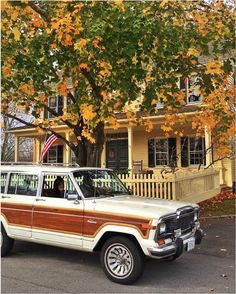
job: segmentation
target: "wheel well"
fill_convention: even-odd
[[[134,242],[140,250],[142,253],[143,251],[140,245],[135,236],[129,234],[116,232],[106,232],[100,239],[93,250],[93,251],[97,252],[101,251],[102,247],[107,240],[112,237],[119,236],[127,237],[128,238]]]

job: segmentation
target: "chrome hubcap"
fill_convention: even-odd
[[[127,247],[123,245],[119,244],[112,244],[111,246],[107,248],[105,255],[105,265],[107,269],[110,273],[113,276],[117,278],[124,278],[129,275],[133,268],[133,258],[131,253]]]

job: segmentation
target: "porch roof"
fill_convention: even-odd
[[[34,135],[36,137],[39,135],[35,133],[35,128],[27,126],[18,126],[20,127],[11,128],[5,131],[6,133],[10,133],[15,134],[24,135],[28,134],[30,136]],[[158,113],[156,113],[151,116],[145,111],[141,111],[137,112],[137,116],[147,118],[151,120],[161,119],[164,115],[165,113],[165,109],[158,109]],[[199,110],[201,105],[195,105],[197,104],[193,105],[189,105],[183,106],[180,108],[178,113],[185,113],[190,115],[198,110]],[[119,123],[125,123],[129,121],[125,112],[120,112],[122,113],[116,113],[115,115]],[[54,127],[56,129],[61,132],[66,131],[67,127],[64,123]]]

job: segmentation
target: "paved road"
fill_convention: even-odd
[[[211,219],[203,222],[203,226],[207,234],[203,243],[190,253],[186,253],[177,260],[173,262],[159,261],[151,260],[147,262],[145,271],[143,276],[136,284],[129,286],[124,286],[110,282],[104,275],[99,263],[99,256],[87,253],[22,242],[16,242],[14,250],[9,257],[2,259],[2,293],[235,293],[234,275],[235,277],[234,259],[235,237],[234,235],[235,219]]]

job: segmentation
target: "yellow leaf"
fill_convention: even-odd
[[[219,74],[223,73],[223,70],[221,69],[222,65],[222,62],[215,60],[211,60],[205,65],[206,67],[206,74]]]
[[[16,21],[18,17],[18,12],[15,10],[11,15],[11,19],[14,21]]]
[[[51,30],[48,28],[47,27],[46,32],[47,34],[51,34]]]
[[[153,99],[151,103],[151,105],[156,105],[157,103],[157,99]]]
[[[165,5],[168,4],[168,0],[164,0],[160,3],[159,7],[160,5],[160,8],[164,8]]]
[[[19,28],[14,27],[12,30],[13,34],[14,34],[14,38],[16,41],[20,40],[21,33],[20,32],[18,29]]]
[[[189,48],[187,54],[189,56],[193,56],[198,57],[199,55],[199,54],[198,50],[197,50],[193,48]]]

